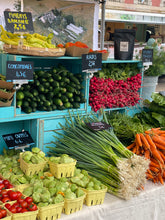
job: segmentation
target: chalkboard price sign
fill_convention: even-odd
[[[34,142],[31,136],[28,131],[25,131],[21,132],[15,133],[3,135],[2,136],[5,142],[9,149],[15,148],[20,146],[34,144]]]
[[[91,54],[83,54],[82,57],[82,70],[83,72],[87,71],[100,70],[102,66],[102,54],[100,53],[97,54],[93,53],[95,54],[89,53]]]
[[[152,65],[153,57],[153,49],[143,49],[142,52],[142,62],[145,63],[151,63]]]
[[[109,129],[111,126],[108,124],[104,122],[94,122],[90,123],[86,123],[87,126],[91,129],[95,131],[99,131]]]
[[[33,78],[33,62],[27,61],[7,61],[6,72],[6,80],[32,80]]]
[[[35,30],[33,29],[32,14],[29,12],[18,12],[4,11],[4,14],[6,26],[7,31],[14,33],[15,32],[32,32]]]

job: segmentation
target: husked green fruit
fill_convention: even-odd
[[[54,81],[50,84],[54,87],[59,87],[59,83],[60,82]]]
[[[44,106],[46,106],[46,107],[51,105],[51,102],[47,100],[44,101]]]

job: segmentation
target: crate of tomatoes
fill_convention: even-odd
[[[4,206],[8,211],[11,216],[12,216],[12,220],[36,220],[37,215],[38,213],[38,209],[36,205],[36,204],[33,203],[33,199],[30,197],[26,197],[19,191],[9,190],[5,190],[4,188],[3,192],[1,192],[6,199],[4,205]],[[6,194],[6,198],[5,196]]]
[[[15,187],[11,184],[9,180],[0,178],[0,190],[5,189],[11,189]]]

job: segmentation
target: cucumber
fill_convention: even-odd
[[[56,99],[53,99],[53,103],[58,106],[62,106],[63,104],[62,100],[58,98],[54,98]]]
[[[54,81],[50,84],[54,87],[59,87],[59,82],[58,81]]]
[[[67,102],[69,101],[67,97],[63,95],[61,97],[62,102],[66,103]]]
[[[72,93],[76,90],[74,88],[69,85],[66,86],[67,91]]]

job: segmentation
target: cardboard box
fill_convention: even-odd
[[[0,107],[7,107],[11,106],[12,100],[13,102],[13,96],[11,99],[6,102],[0,101]]]
[[[5,88],[10,90],[13,89],[14,84],[12,82],[8,82],[1,80],[0,81],[0,88]]]
[[[102,60],[107,60],[109,56],[109,52],[105,53],[101,53],[102,55]],[[101,52],[95,51],[89,53],[95,53],[96,54]]]
[[[0,91],[0,98],[7,99],[11,99],[13,96],[15,92],[15,90],[13,89],[11,90],[9,91],[11,92],[5,92],[1,90]]]
[[[84,54],[88,54],[90,49],[91,48],[82,48],[74,46],[70,46],[72,47],[68,47],[67,46],[65,55],[75,57],[81,57],[83,53]]]

